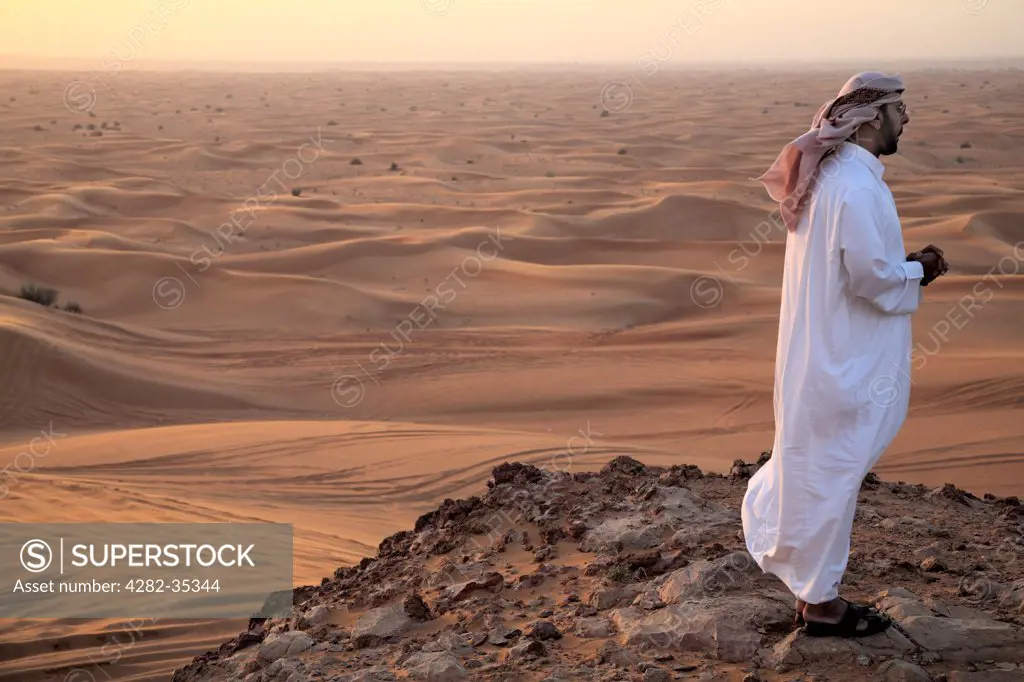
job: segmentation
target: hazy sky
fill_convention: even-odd
[[[861,59],[875,63],[897,59],[1020,56],[1024,51],[1020,37],[1024,19],[1024,0],[866,0],[861,3],[831,0],[0,0],[0,53],[41,57],[77,57],[87,60],[191,60],[469,62],[480,61],[637,62],[644,59],[675,62],[774,59]]]

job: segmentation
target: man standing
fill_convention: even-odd
[[[941,250],[933,246],[906,256],[895,201],[883,179],[884,167],[878,157],[895,153],[907,117],[901,77],[866,71],[851,77],[836,97],[820,108],[809,131],[786,146],[761,180],[779,208],[788,230],[776,362],[774,396],[776,432],[771,458],[750,480],[741,511],[747,548],[763,570],[779,577],[797,598],[798,618],[808,635],[855,637],[883,632],[891,622],[872,609],[840,599],[838,589],[847,565],[856,501],[861,482],[899,431],[907,413],[910,386],[911,316],[918,308],[922,287],[947,270]]]

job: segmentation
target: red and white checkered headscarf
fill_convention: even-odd
[[[886,75],[879,72],[862,72],[850,78],[835,98],[823,104],[815,116],[810,130],[786,145],[769,169],[757,179],[763,183],[772,199],[780,203],[780,213],[789,231],[796,229],[800,213],[816,175],[819,164],[823,158],[851,136],[860,126],[877,118],[883,105],[900,101],[905,85],[899,75]]]

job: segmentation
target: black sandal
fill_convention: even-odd
[[[806,621],[802,629],[807,636],[816,637],[829,637],[856,638],[872,636],[885,631],[892,625],[892,620],[869,607],[847,602],[847,608],[841,620],[836,623],[829,623],[817,621]],[[857,627],[863,623],[863,627]]]

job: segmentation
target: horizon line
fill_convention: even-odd
[[[214,72],[237,71],[264,73],[307,70],[317,72],[402,69],[416,71],[514,69],[525,70],[624,68],[637,68],[637,61],[580,61],[574,60],[518,61],[445,61],[309,60],[279,61],[265,60],[171,59],[143,58],[122,63],[123,70],[138,73],[149,71],[188,71],[193,70]],[[691,68],[707,69],[738,68],[750,69],[793,68],[800,70],[818,70],[842,67],[864,68],[900,64],[915,68],[954,68],[959,65],[970,66],[986,65],[1021,69],[1024,65],[1024,55],[932,58],[912,57],[891,57],[884,59],[837,58],[812,60],[794,58],[719,60],[699,60],[684,62],[665,61],[658,65],[659,70],[682,71]],[[0,54],[0,71],[55,71],[88,72],[108,69],[89,69],[86,65],[92,61],[99,67],[99,59],[76,57],[37,57],[13,54]]]

